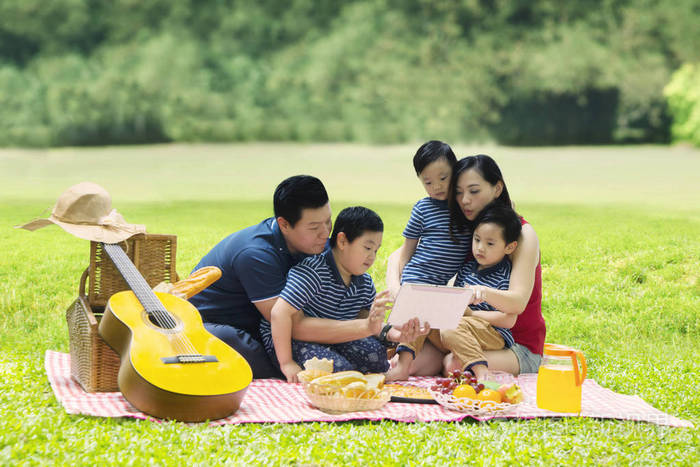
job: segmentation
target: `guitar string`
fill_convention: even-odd
[[[148,286],[148,294],[140,289],[140,294],[144,300],[150,303],[142,303],[148,313],[162,329],[176,329],[177,323],[162,303]],[[177,331],[173,331],[169,339],[175,350],[180,354],[199,355],[199,354],[187,336]],[[113,245],[120,250],[120,253],[116,253],[116,249],[111,249],[115,252],[117,257],[116,261],[123,267],[118,269],[124,269],[134,276],[135,267],[131,261],[126,262],[125,253],[118,245]],[[138,283],[141,281],[135,281],[138,289],[144,285]],[[155,312],[148,312],[149,305]],[[136,270],[139,275],[140,273]]]
[[[143,285],[136,281],[136,286],[134,291],[138,290],[144,302],[142,304],[151,318],[152,317],[158,326],[164,329],[175,329],[177,325],[176,321],[172,317],[166,309],[164,314],[160,308],[164,308],[161,302],[156,298],[157,303],[153,302],[153,297],[151,296],[152,290],[148,289],[149,293],[144,293],[143,290],[140,290]],[[178,332],[174,332],[170,336],[169,340],[177,352],[181,354],[185,353],[194,354],[198,354],[187,338],[183,339]],[[131,261],[127,262],[121,254],[117,252],[119,264],[133,275],[134,275]],[[154,312],[148,310],[153,308]]]

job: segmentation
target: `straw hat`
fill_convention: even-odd
[[[111,197],[105,189],[95,183],[83,182],[72,186],[60,195],[48,219],[36,219],[26,224],[14,227],[33,231],[51,224],[56,224],[67,232],[77,237],[88,240],[106,243],[118,243],[136,234],[145,233],[146,229],[144,225],[128,224],[118,212],[111,208]]]

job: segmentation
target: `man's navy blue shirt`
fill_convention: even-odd
[[[285,286],[287,274],[290,268],[309,255],[302,254],[293,255],[289,252],[284,238],[275,219],[270,217],[258,224],[236,232],[226,237],[201,259],[194,270],[207,266],[215,266],[221,269],[222,277],[212,285],[189,300],[200,312],[204,321],[221,324],[227,324],[247,331],[257,336],[261,315],[253,303],[279,296]]]

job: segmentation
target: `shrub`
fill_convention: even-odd
[[[668,104],[673,120],[671,130],[673,141],[687,141],[700,147],[700,63],[687,63],[674,73],[671,80],[664,90],[664,94],[668,100]]]

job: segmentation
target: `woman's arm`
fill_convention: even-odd
[[[537,235],[530,224],[523,224],[521,233],[516,250],[511,254],[512,266],[509,286],[509,290],[499,290],[482,286],[471,286],[476,290],[474,303],[486,302],[495,308],[507,314],[520,314],[526,307],[532,293],[535,279],[535,272],[539,259],[539,243]]]
[[[416,250],[419,239],[404,238],[404,242],[401,247],[392,253],[389,257],[387,263],[386,283],[392,297],[396,299],[401,282],[401,277],[403,269],[410,260]]]
[[[302,368],[292,359],[292,324],[295,316],[303,314],[283,299],[278,299],[272,308],[271,313],[271,330],[275,351],[280,367],[288,382],[297,382],[297,374]]]
[[[513,314],[508,314],[497,311],[475,310],[471,310],[471,316],[475,316],[483,319],[493,326],[509,329],[514,326],[517,319],[517,315]]]

